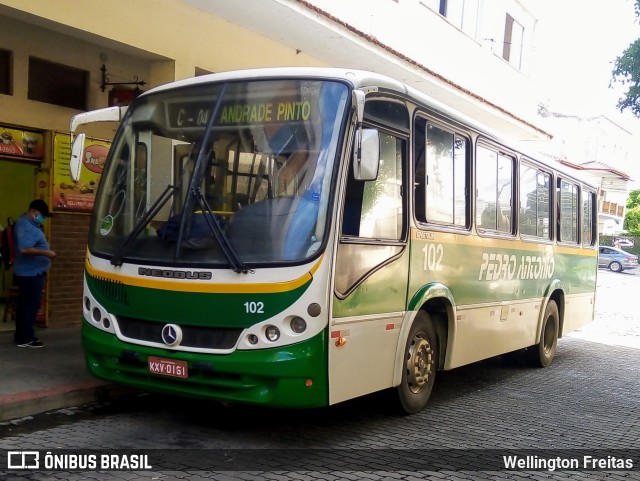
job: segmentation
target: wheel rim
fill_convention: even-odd
[[[621,266],[619,263],[615,262],[611,264],[610,269],[615,272],[618,272],[620,269],[621,271]]]
[[[553,350],[555,343],[556,321],[554,316],[549,316],[546,321],[543,336],[543,348],[545,354],[548,354]]]
[[[407,372],[407,384],[410,391],[414,393],[418,393],[427,385],[432,373],[433,363],[433,351],[428,340],[424,332],[418,332],[413,338],[410,345],[406,364]]]

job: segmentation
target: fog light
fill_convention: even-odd
[[[321,312],[321,308],[319,304],[317,303],[313,303],[308,306],[307,311],[307,312],[310,316],[315,317],[319,316]]]
[[[104,318],[102,321],[102,324],[105,329],[109,329],[110,327],[110,320],[108,318]]]
[[[94,321],[98,323],[101,321],[101,317],[102,317],[99,309],[98,308],[94,308],[92,312],[92,316]]]
[[[85,309],[88,311],[92,310],[91,309],[91,303],[89,298],[87,297],[85,297],[84,300]]]
[[[307,326],[306,321],[300,317],[296,316],[291,319],[290,324],[291,328],[293,332],[299,334],[305,331]]]
[[[254,334],[249,334],[251,335],[248,335],[247,339],[249,343],[254,345],[258,343],[258,336]]]
[[[280,332],[278,328],[276,326],[270,325],[266,327],[265,334],[266,337],[269,341],[274,342],[278,340],[280,336]]]

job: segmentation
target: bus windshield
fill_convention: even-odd
[[[93,254],[110,259],[113,264],[119,265],[124,261],[159,265],[177,263],[187,266],[227,266],[246,273],[246,265],[302,262],[318,253],[326,236],[329,202],[337,147],[349,97],[348,86],[337,81],[298,80],[260,80],[199,85],[150,93],[139,98],[128,110],[112,146],[100,184],[89,234],[89,249]]]

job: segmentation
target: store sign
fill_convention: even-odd
[[[69,133],[54,133],[54,140],[53,202],[52,207],[54,211],[66,211],[87,212],[92,211],[95,199],[95,195],[102,173],[111,142],[86,137],[82,157],[82,162],[78,181],[73,181],[70,168],[70,158],[71,152],[70,137]]]
[[[44,137],[42,133],[6,127],[0,125],[0,156],[7,156],[37,160],[43,159],[44,151]]]

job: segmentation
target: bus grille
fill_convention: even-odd
[[[180,346],[187,347],[224,350],[233,348],[236,344],[242,330],[238,328],[218,328],[184,325],[180,325],[182,330],[183,336]],[[162,339],[161,332],[165,324],[161,323],[131,318],[118,315],[117,319],[119,328],[123,335],[128,338],[143,341],[157,343],[164,346],[165,345]]]
[[[129,304],[123,282],[97,277],[89,277],[88,281],[91,285],[91,287],[97,290],[110,301],[119,303],[125,305]]]

